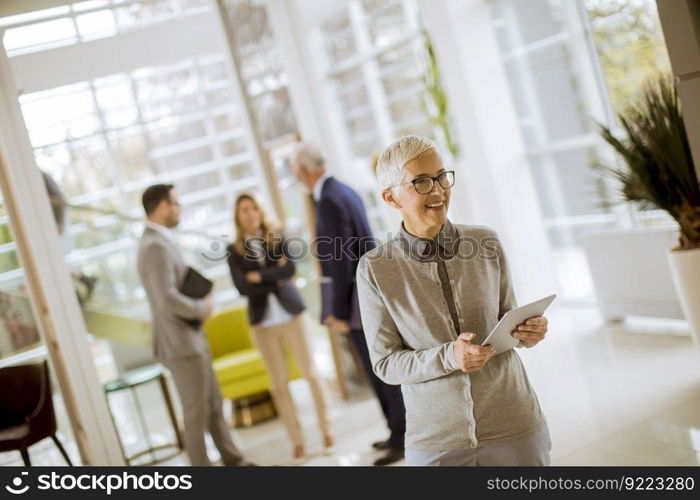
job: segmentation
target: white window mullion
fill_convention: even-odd
[[[549,143],[539,98],[535,88],[534,78],[526,54],[517,54],[512,59],[515,63],[522,82],[525,99],[528,103],[528,113],[532,121],[535,138],[539,147],[545,147]],[[558,172],[556,164],[550,155],[546,154],[541,159],[547,185],[545,191],[552,196],[552,204],[556,213],[566,214],[566,200],[557,183]],[[504,7],[505,22],[512,47],[516,49],[524,45],[523,38],[520,32],[519,23],[516,12],[511,2],[507,0]],[[540,186],[540,191],[545,186]]]
[[[145,149],[147,152],[151,151],[154,147],[152,139],[141,109],[135,82],[131,74],[127,74],[127,78],[129,85],[130,93],[136,110],[138,129],[144,140],[145,145]],[[157,175],[158,171],[154,161],[151,158],[149,154],[147,154],[147,160],[150,170],[151,175]]]
[[[404,20],[409,27],[411,31],[418,31],[422,29],[422,26],[420,22],[420,10],[417,2],[413,0],[401,0],[402,9],[405,15]]]
[[[212,151],[214,163],[223,161],[224,156],[221,145],[221,141],[217,139],[219,134],[215,127],[212,114],[204,96],[204,90],[202,86],[202,80],[201,63],[199,60],[195,66],[195,70],[197,77],[197,101],[204,114],[204,119],[203,119],[206,135],[211,141],[209,145]],[[216,169],[220,185],[228,185],[232,180],[228,167]],[[230,207],[233,203],[233,192],[226,195]]]
[[[580,66],[579,73],[583,76],[584,90],[590,109],[594,110],[593,115],[597,120],[614,129],[616,125],[615,115],[608,90],[607,84],[599,58],[593,35],[592,28],[583,0],[578,0],[566,4],[565,10],[568,22],[577,25],[580,35],[571,41],[572,49]],[[602,138],[598,137],[598,146],[595,151],[602,157],[602,164],[622,166],[622,159],[613,150],[605,144]],[[635,225],[634,214],[634,209],[630,210],[628,206],[619,203],[612,206],[611,211],[617,215],[617,225],[629,227]],[[602,180],[606,193],[614,193],[618,190],[614,180],[605,176]],[[608,199],[604,201],[612,201]]]
[[[533,76],[528,63],[526,54],[519,54],[513,57],[517,71],[523,83],[523,91],[525,95],[525,100],[528,104],[527,112],[532,121],[536,139],[538,145],[543,146],[548,142],[544,118],[540,110],[541,106],[535,88]],[[505,25],[507,29],[511,45],[516,49],[523,46],[524,44],[519,27],[519,22],[516,11],[510,1],[504,2]]]
[[[257,126],[252,104],[245,94],[245,83],[240,72],[239,63],[235,50],[231,28],[228,23],[226,11],[220,0],[209,0],[214,13],[217,18],[217,26],[224,44],[224,52],[229,71],[232,76],[232,86],[236,100],[241,104],[241,111],[242,120],[252,158],[253,167],[260,179],[266,198],[272,202],[276,217],[280,221],[284,221],[284,212],[279,200],[272,191],[271,182],[269,175],[272,167],[265,151],[264,142]]]
[[[391,117],[388,110],[385,94],[382,85],[380,72],[377,60],[373,58],[366,61],[362,66],[362,71],[374,116],[381,139],[381,144],[388,144],[394,137],[394,132]],[[350,21],[359,53],[363,54],[372,50],[372,46],[365,16],[360,2],[351,2],[348,7]]]
[[[100,132],[98,135],[102,137],[105,143],[105,147],[107,152],[107,162],[112,183],[117,188],[118,206],[122,207],[126,206],[121,173],[119,167],[116,163],[114,149],[110,142],[108,134],[109,129],[103,113],[96,96],[96,89],[93,81],[89,81],[89,88],[90,96],[94,106],[100,125]]]
[[[563,6],[568,28],[572,35],[568,41],[573,54],[578,76],[583,83],[582,88],[591,115],[598,121],[604,123],[609,127],[614,126],[614,112],[610,100],[604,75],[598,57],[589,20],[583,0],[576,0],[572,2],[564,2]]]

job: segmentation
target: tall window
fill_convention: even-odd
[[[417,6],[413,0],[356,0],[351,2],[342,13],[321,26],[324,44],[327,76],[333,83],[338,104],[343,116],[348,150],[356,157],[368,158],[393,139],[410,133],[431,137],[436,135],[427,106],[427,97],[424,80],[425,70],[425,39],[421,28]]]
[[[443,151],[449,151],[452,144],[450,137],[449,118],[436,101],[435,94],[431,92],[440,81],[435,61],[431,59],[430,41],[422,26],[420,12],[416,0],[351,0],[338,14],[324,22],[319,28],[327,79],[332,85],[335,104],[334,113],[340,117],[345,150],[360,173],[357,177],[366,178],[372,175],[369,169],[371,158],[392,141],[404,135],[414,134],[434,139]],[[381,238],[396,228],[387,226],[387,208],[377,196],[375,185],[366,185],[362,193],[375,235]]]
[[[661,72],[671,72],[670,65],[654,0],[584,0],[584,2],[600,64],[605,80],[613,111],[619,112],[627,105],[632,103],[646,81]]]
[[[297,184],[290,166],[289,157],[299,138],[298,128],[293,112],[286,73],[283,66],[276,39],[270,25],[266,0],[223,0],[222,5],[231,28],[230,33],[234,56],[242,84],[242,89],[263,154],[263,165],[268,171],[271,197],[288,237],[300,237],[308,241],[311,235],[306,197]],[[317,270],[310,256],[306,255],[304,259],[297,262],[297,284],[309,308],[315,313],[319,303],[317,280]]]
[[[498,39],[502,60],[509,82],[549,238],[554,252],[562,290],[566,298],[589,300],[593,295],[593,288],[581,244],[588,233],[621,224],[621,209],[611,206],[615,196],[607,181],[594,171],[593,166],[601,162],[610,164],[615,161],[598,136],[598,123],[614,125],[614,113],[633,97],[645,77],[668,66],[653,1],[585,0],[492,0],[490,4],[494,29]]]
[[[271,29],[264,0],[225,0],[223,4],[232,29],[233,43],[238,69],[244,82],[244,92],[252,107],[257,127],[263,141],[269,142],[289,134],[295,134],[297,130],[287,86],[287,75],[283,68],[276,41]]]
[[[7,27],[3,45],[10,56],[24,54],[113,36],[207,10],[208,0],[146,0],[142,1],[120,0],[75,0],[68,5],[33,11],[0,19],[0,26]]]
[[[37,164],[58,182],[71,204],[119,211],[138,218],[144,215],[139,200],[145,187],[156,182],[174,182],[184,209],[180,229],[230,238],[232,234],[231,206],[239,191],[257,191],[266,184],[263,174],[252,167],[251,138],[242,124],[244,110],[235,98],[234,83],[220,36],[210,3],[202,0],[136,1],[92,0],[0,20],[7,30],[4,42],[18,86],[23,91],[20,101]],[[136,272],[135,245],[142,225],[122,222],[102,212],[73,210],[68,232],[69,263],[99,277],[97,294],[106,306],[121,305],[126,311],[147,311]],[[191,248],[199,266],[210,268],[211,276],[230,286],[228,271],[220,259],[203,259],[211,242],[191,234],[182,236],[183,244]],[[29,66],[58,60],[73,61],[69,66],[40,74],[23,70]],[[197,43],[181,36],[188,29]],[[12,252],[10,245],[0,251]]]
[[[5,202],[0,194],[0,274],[6,278],[0,281],[0,368],[17,364],[22,360],[35,360],[38,354],[45,356],[48,349],[39,332],[39,323],[36,319],[29,297],[26,274],[17,257],[11,232]],[[59,437],[63,442],[73,463],[80,463],[78,451],[75,442],[60,388],[57,383],[53,388],[53,402],[56,414]],[[50,451],[32,455],[32,464],[37,465],[53,465],[63,460],[56,448],[52,447]],[[19,456],[13,451],[3,451],[0,455],[0,466],[11,465],[18,465]],[[100,346],[91,344],[92,353],[99,355]],[[105,371],[98,368],[98,375],[102,376]],[[9,391],[13,389],[3,386],[2,391]],[[51,376],[55,377],[51,366]],[[13,250],[6,251],[9,245]]]
[[[231,41],[245,99],[250,110],[252,121],[264,155],[263,164],[268,171],[273,201],[288,234],[309,237],[303,193],[298,187],[284,155],[275,154],[281,149],[290,154],[288,145],[297,141],[299,135],[288,88],[287,75],[284,69],[276,40],[270,26],[265,0],[226,0],[222,3],[230,26]]]

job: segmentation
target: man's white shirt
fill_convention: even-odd
[[[332,176],[328,171],[320,177],[314,186],[312,194],[314,201],[318,202],[320,199],[324,183]]]

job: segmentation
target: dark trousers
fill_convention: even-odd
[[[350,336],[360,358],[365,372],[370,381],[381,407],[391,433],[389,440],[392,445],[396,447],[404,447],[405,423],[405,409],[400,386],[387,384],[379,379],[375,374],[373,370],[363,330],[359,329],[354,329],[350,331]]]

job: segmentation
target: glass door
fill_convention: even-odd
[[[48,352],[44,341],[41,336],[31,305],[25,271],[20,262],[16,243],[13,238],[8,215],[4,201],[0,195],[0,372],[4,367],[44,362],[48,357]],[[81,464],[80,454],[73,434],[61,391],[52,368],[50,370],[50,388],[52,395],[51,399],[58,428],[57,437],[64,447],[73,464]],[[50,439],[44,439],[29,449],[29,454],[32,465],[51,466],[66,464],[59,450]],[[0,452],[0,466],[22,466],[23,461],[19,451]],[[3,401],[14,400],[8,392],[14,390],[3,387]]]
[[[10,381],[2,386],[3,426],[28,426],[17,430],[41,438],[21,459],[18,453],[2,455],[1,463],[14,464],[28,463],[50,465],[65,463],[60,450],[49,438],[56,437],[66,450],[67,460],[88,465],[123,465],[123,459],[102,389],[98,381],[89,339],[62,250],[48,195],[47,183],[34,163],[26,126],[21,113],[12,71],[4,49],[0,47],[0,187],[2,196],[0,210],[0,368],[48,361],[50,366],[48,381],[41,370],[35,387],[29,381],[19,385]],[[56,420],[57,436],[51,436],[53,425],[37,428],[26,422],[22,412],[34,413],[41,410],[49,422]],[[41,401],[52,401],[52,406]]]

